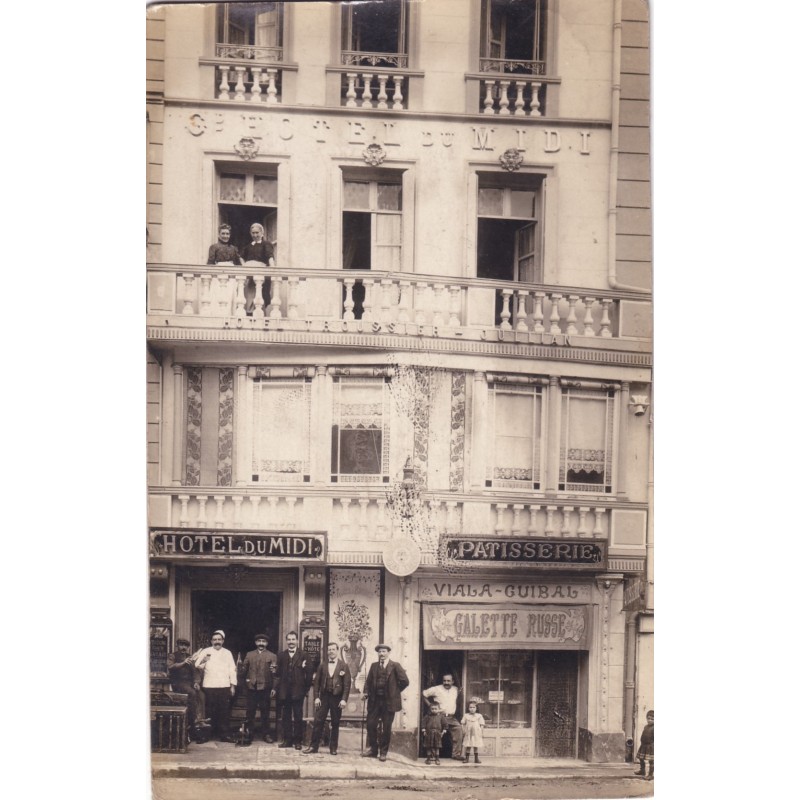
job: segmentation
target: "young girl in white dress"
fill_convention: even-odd
[[[477,764],[481,763],[478,756],[478,748],[483,746],[483,738],[482,731],[485,725],[485,721],[483,715],[478,712],[478,707],[475,701],[468,702],[468,711],[464,715],[461,721],[463,732],[463,740],[462,744],[465,757],[463,763],[469,763],[470,748],[474,751],[474,763]]]

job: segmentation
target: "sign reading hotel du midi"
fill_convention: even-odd
[[[442,543],[443,554],[447,560],[468,566],[509,566],[523,564],[564,569],[603,569],[606,561],[605,541],[593,540],[516,537],[510,538],[484,537],[445,537]]]
[[[325,562],[325,533],[313,533],[246,531],[227,532],[204,529],[179,529],[175,530],[151,530],[150,535],[150,557],[175,558],[212,559],[283,560]]]

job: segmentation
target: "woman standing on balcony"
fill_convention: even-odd
[[[264,227],[258,223],[253,223],[250,228],[251,242],[243,248],[242,255],[245,265],[249,265],[263,267],[275,267],[274,252],[272,245],[266,241]],[[252,278],[248,278],[245,292],[247,313],[251,314],[254,306],[253,299],[255,295],[255,283]],[[269,306],[271,297],[271,280],[266,276],[262,289],[262,295],[264,302],[264,311]]]
[[[242,261],[236,247],[230,243],[231,233],[231,226],[227,224],[220,224],[218,231],[219,242],[210,245],[207,263],[217,265],[221,264],[234,265],[241,265]]]

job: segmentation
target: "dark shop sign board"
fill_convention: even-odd
[[[180,529],[176,530],[154,530],[150,532],[150,556],[157,558],[203,560],[224,560],[316,562],[324,563],[326,551],[326,533],[298,533],[245,531],[227,532],[208,530]]]
[[[564,539],[515,537],[511,538],[483,537],[445,537],[442,545],[446,561],[479,567],[496,566],[532,565],[551,568],[587,570],[601,570],[606,568],[606,540]]]

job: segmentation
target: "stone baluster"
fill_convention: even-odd
[[[387,104],[388,96],[386,90],[386,86],[388,79],[388,74],[378,74],[379,87],[377,99],[378,100],[377,107],[379,109],[388,109],[388,102]]]
[[[496,81],[492,80],[484,80],[485,94],[483,102],[484,107],[483,112],[485,114],[495,114],[493,94]]]
[[[428,510],[428,515],[430,522],[432,528],[438,531],[441,530],[441,509],[443,501],[439,499],[432,499],[427,502]]]
[[[245,301],[244,288],[246,279],[244,275],[238,274],[235,276],[236,284],[235,315],[241,317],[245,316]]]
[[[385,538],[386,534],[386,509],[387,501],[385,497],[381,497],[376,500],[377,506],[377,520],[376,529],[378,538]]]
[[[416,284],[414,303],[415,315],[414,322],[418,325],[425,324],[426,320],[425,307],[426,306],[425,299],[427,294],[428,284],[421,282]]]
[[[529,504],[528,509],[529,517],[527,535],[534,536],[538,535],[538,523],[537,516],[541,506],[537,504]]]
[[[241,509],[244,498],[240,495],[233,495],[232,500],[234,505],[233,524],[234,528],[242,528]]]
[[[571,515],[575,507],[567,506],[562,507],[562,525],[561,532],[563,537],[569,537],[571,529]]]
[[[601,538],[603,535],[603,521],[606,510],[605,508],[594,508],[594,527],[592,532],[593,538]]]
[[[351,503],[351,499],[347,497],[341,497],[340,502],[342,509],[342,513],[340,527],[341,532],[345,533],[349,532],[350,519],[349,518],[349,508]]]
[[[446,501],[446,518],[445,527],[446,533],[457,533],[458,531],[456,515],[457,503],[456,501]]]
[[[282,287],[282,277],[271,277],[271,308],[269,316],[272,319],[281,319],[282,317],[281,307]],[[257,290],[256,298],[260,297],[260,290]]]
[[[515,329],[520,332],[528,332],[526,304],[529,293],[527,290],[520,290],[517,290],[516,323]]]
[[[511,530],[512,536],[517,536],[521,535],[521,513],[524,508],[524,504],[513,504],[512,508],[513,510],[513,516]]]
[[[344,278],[343,281],[345,289],[344,310],[342,319],[347,321],[354,320],[354,310],[353,290],[355,279],[353,278]]]
[[[230,312],[230,302],[228,286],[229,276],[226,274],[218,276],[218,300],[217,302],[220,316],[229,316]]]
[[[216,504],[216,508],[214,524],[216,528],[221,528],[225,526],[224,511],[224,504],[226,499],[225,495],[214,495],[213,498]]]
[[[602,307],[602,315],[600,325],[600,336],[606,338],[611,338],[612,336],[610,325],[610,318],[609,313],[612,300],[607,298],[603,298],[600,300]]]
[[[496,515],[495,534],[498,535],[505,533],[505,511],[509,504],[503,504],[495,503]]]
[[[546,293],[538,291],[534,292],[533,331],[536,333],[542,333],[546,330],[543,324],[544,317],[543,310],[543,301]]]
[[[550,326],[549,332],[553,335],[561,334],[560,323],[560,316],[558,306],[559,302],[562,298],[562,294],[551,294],[551,301]]]
[[[360,495],[358,501],[360,507],[359,524],[359,534],[366,538],[367,530],[367,510],[369,502],[369,498],[363,495]]]
[[[184,315],[190,315],[194,314],[193,301],[192,297],[194,289],[194,275],[189,273],[183,273],[184,293],[184,297],[182,313]]]
[[[569,311],[568,310],[566,333],[569,335],[577,335],[578,331],[577,324],[576,306],[578,301],[580,298],[576,295],[568,295]]]
[[[404,76],[400,75],[394,75],[394,87],[392,109],[395,110],[403,109],[403,104],[404,98],[402,92],[402,87]]]
[[[300,280],[298,276],[292,275],[287,278],[287,319],[298,319],[298,292]]]
[[[406,280],[401,280],[399,283],[399,292],[400,290],[398,306],[398,322],[405,323],[410,321],[409,307],[410,303],[411,282]]]
[[[287,496],[285,499],[287,506],[287,527],[291,529],[296,529],[296,510],[297,496]]]
[[[252,85],[250,101],[256,103],[261,103],[261,93],[262,95],[261,81],[262,69],[254,66],[251,70],[252,80]]]
[[[586,520],[587,514],[590,509],[587,507],[579,507],[579,522],[578,526],[577,533],[579,537],[588,535],[586,524]]]
[[[265,316],[263,295],[262,294],[263,286],[265,278],[258,275],[254,277],[255,287],[255,291],[253,317],[255,319],[263,319]]]
[[[555,536],[556,534],[555,530],[554,515],[557,507],[549,504],[546,509],[545,536]]]
[[[267,68],[266,71],[268,80],[266,100],[267,104],[278,104],[276,79],[277,79],[277,68]]]
[[[371,85],[373,74],[369,73],[362,73],[361,77],[363,82],[363,86],[361,102],[361,108],[373,108],[373,101]]]
[[[509,106],[508,90],[511,82],[508,80],[499,80],[500,88],[499,115],[510,115]]]
[[[249,498],[251,506],[251,525],[254,527],[261,527],[259,517],[259,507],[262,499],[260,495],[250,495]]]
[[[269,527],[278,527],[279,518],[278,516],[277,509],[280,499],[279,495],[269,495],[267,498],[269,510]]]
[[[589,336],[593,337],[595,335],[592,308],[595,302],[595,298],[591,297],[586,297],[583,299],[585,311],[583,322],[583,335],[589,337]]]
[[[229,85],[229,68],[225,65],[219,65],[220,75],[219,93],[218,98],[222,100],[230,100]]]
[[[387,323],[391,321],[391,316],[393,287],[393,283],[391,279],[384,279],[380,281],[381,289],[381,299],[380,322]]]
[[[434,292],[433,313],[432,323],[436,326],[444,326],[444,319],[443,315],[444,305],[443,295],[445,287],[443,284],[436,283],[433,288]]]
[[[209,315],[211,306],[211,285],[212,275],[207,273],[200,276],[201,285],[200,296],[200,308],[199,313],[204,316]]]
[[[366,278],[361,280],[364,288],[364,294],[362,320],[367,321],[373,321],[373,295],[374,279]]]
[[[513,293],[513,289],[502,289],[502,305],[500,330],[511,330],[512,328],[509,321],[511,314],[509,305],[511,296]]]
[[[206,508],[208,497],[207,495],[197,495],[196,498],[198,505],[198,509],[196,523],[199,527],[206,527],[207,523]]]
[[[179,519],[179,525],[183,528],[188,527],[189,522],[188,513],[188,505],[190,497],[188,494],[182,494],[177,496],[181,504],[181,507]]]
[[[245,67],[241,66],[235,66],[234,68],[236,75],[235,93],[233,99],[236,101],[245,101],[245,86],[244,79]]]
[[[541,83],[534,82],[530,83],[532,93],[530,107],[530,116],[538,117],[541,116],[539,95],[539,91],[541,87]]]
[[[524,116],[525,113],[524,108],[525,103],[524,96],[524,90],[527,85],[527,82],[521,81],[515,81],[516,95],[514,109],[514,115]]]
[[[460,327],[461,295],[461,286],[457,285],[451,285],[449,288],[450,299],[449,308],[449,316],[448,325],[451,327]]]
[[[355,84],[357,77],[357,73],[347,73],[346,76],[348,84],[346,95],[346,101],[345,106],[351,108],[357,107],[356,98],[357,97],[355,88]]]

